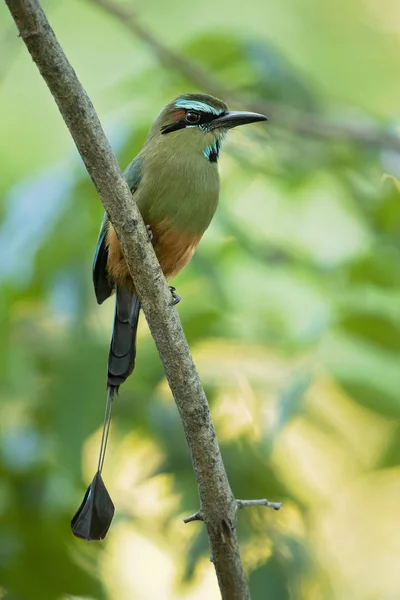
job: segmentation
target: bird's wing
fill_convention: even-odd
[[[124,172],[124,176],[129,186],[132,193],[139,183],[142,175],[142,159],[140,155],[133,159]]]
[[[114,287],[109,280],[107,273],[107,268],[108,248],[106,245],[106,239],[109,223],[108,215],[105,213],[100,230],[98,238],[97,245],[94,257],[92,273],[93,273],[93,280],[96,298],[98,303],[100,304],[111,295]]]
[[[114,289],[114,284],[109,279],[107,270],[108,248],[106,242],[106,237],[109,225],[109,219],[107,213],[105,213],[100,230],[94,257],[92,273],[93,273],[93,280],[96,298],[99,305],[110,296]],[[124,176],[132,192],[136,188],[140,181],[141,175],[141,158],[138,156],[130,163],[124,173]]]

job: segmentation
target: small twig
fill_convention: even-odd
[[[240,509],[251,506],[266,506],[274,509],[275,510],[280,510],[284,504],[281,502],[273,502],[266,499],[243,500],[236,499],[238,509]]]
[[[246,507],[253,506],[264,506],[269,507],[277,511],[281,509],[283,505],[283,502],[274,502],[267,499],[240,500],[236,500],[238,510]],[[185,524],[193,521],[203,521],[203,516],[200,510],[182,520]]]
[[[193,521],[199,521],[197,520],[203,521],[203,517],[201,511],[198,511],[182,520],[186,524]]]

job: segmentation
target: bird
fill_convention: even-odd
[[[210,224],[217,207],[220,187],[218,161],[222,142],[228,130],[240,125],[265,120],[265,116],[257,113],[239,112],[229,112],[226,103],[212,96],[201,94],[186,94],[175,99],[165,107],[154,123],[140,152],[126,168],[124,175],[150,234],[155,252],[167,281],[176,276],[192,257],[199,242]],[[93,266],[93,280],[97,302],[100,304],[115,292],[115,314],[108,363],[107,385],[113,394],[132,372],[135,365],[137,327],[140,309],[140,303],[114,228],[105,214],[100,231]]]
[[[217,208],[220,189],[218,163],[221,147],[228,131],[238,126],[267,120],[266,116],[260,113],[229,111],[226,103],[210,95],[189,93],[179,96],[165,106],[150,129],[142,149],[126,168],[124,175],[149,233],[150,239],[164,275],[168,281],[178,274],[190,261]],[[87,503],[96,500],[95,488],[100,489],[103,503],[106,490],[100,476],[102,469],[110,422],[113,397],[135,368],[137,328],[141,305],[115,230],[106,212],[102,221],[93,263],[93,281],[96,298],[99,305],[115,293],[115,312],[108,359],[107,384],[107,402],[99,460],[98,471],[73,522],[73,532],[84,539],[101,539],[105,534],[112,519],[113,507],[103,519],[98,518],[99,507],[88,509]],[[171,291],[174,304],[181,299],[172,286]],[[79,517],[86,511],[84,523],[79,526]],[[97,514],[93,526],[93,513]]]

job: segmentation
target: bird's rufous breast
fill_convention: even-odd
[[[152,235],[152,243],[157,257],[163,272],[167,280],[177,275],[184,266],[190,261],[201,238],[201,234],[195,234],[177,230],[172,227],[168,218],[156,223],[149,223]],[[115,282],[116,284],[130,288],[134,291],[134,286],[117,237],[114,227],[110,224],[107,234],[106,241],[108,249],[107,269],[111,280]]]

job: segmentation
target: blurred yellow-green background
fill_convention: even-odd
[[[219,209],[192,262],[175,282],[182,299],[179,310],[212,410],[230,482],[237,498],[267,497],[285,502],[280,513],[254,507],[239,514],[239,538],[253,600],[400,600],[400,184],[399,74],[400,62],[400,5],[393,0],[269,0],[249,0],[245,3],[129,0],[144,31],[188,61],[201,66],[239,101],[269,109],[270,123],[235,130],[226,143],[220,162],[222,189]],[[97,307],[91,284],[91,263],[103,210],[58,110],[17,33],[4,2],[0,6],[0,536],[0,597],[9,600],[103,599],[108,600],[214,600],[219,594],[202,523],[182,524],[182,518],[198,509],[197,490],[181,425],[144,318],[140,323],[137,371],[122,388],[115,410],[104,478],[116,506],[116,516],[105,542],[89,544],[73,538],[68,525],[95,470],[105,396],[105,379],[113,301]],[[209,90],[171,65],[161,66],[152,46],[147,45],[112,14],[88,0],[47,0],[42,3],[65,51],[93,101],[123,168],[139,150],[153,120],[165,104],[180,93]]]

